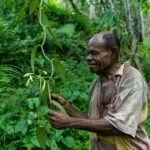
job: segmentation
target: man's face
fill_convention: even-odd
[[[89,66],[90,71],[96,73],[96,74],[100,74],[107,70],[112,64],[113,62],[112,56],[112,52],[105,47],[107,46],[105,46],[101,44],[102,45],[89,44],[88,51],[87,49],[88,54],[87,59]]]

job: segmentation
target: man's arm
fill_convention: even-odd
[[[64,107],[67,112],[71,117],[80,118],[87,118],[88,116],[88,114],[86,113],[81,112],[76,109],[71,105],[68,103],[64,106]]]
[[[119,135],[121,136],[126,135],[126,134],[118,130],[114,127],[106,120],[104,119],[94,120],[79,118],[70,117],[66,116],[62,113],[59,113],[54,111],[50,111],[49,114],[49,119],[53,127],[58,128],[56,129],[70,128],[74,128],[89,131],[93,132],[98,133],[101,135],[111,136],[114,135]]]
[[[82,119],[71,118],[71,120],[69,124],[68,123],[69,128],[75,128],[89,131],[99,133],[101,135],[111,136],[114,135],[124,135],[126,134],[122,132],[117,129],[110,124],[107,120],[103,119],[96,120]]]
[[[77,118],[87,118],[88,117],[87,113],[85,113],[81,112],[76,109],[71,105],[62,97],[56,94],[52,94],[51,96],[53,100],[54,99],[55,100],[62,105],[69,115],[69,116]]]

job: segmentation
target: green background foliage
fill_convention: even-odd
[[[49,59],[53,59],[54,69],[54,74],[52,80],[50,77],[51,71],[52,73],[51,63],[45,59],[40,46],[43,40],[43,29],[39,23],[39,12],[40,0],[28,0],[24,1],[10,0],[4,0],[0,2],[1,11],[0,16],[0,101],[0,150],[33,149],[70,150],[88,150],[88,145],[89,133],[84,131],[71,129],[59,130],[53,129],[48,122],[47,115],[50,108],[47,104],[46,99],[47,95],[41,95],[41,90],[44,84],[44,79],[50,86],[51,92],[57,93],[63,96],[76,108],[84,112],[88,111],[88,93],[90,85],[95,76],[96,75],[90,73],[86,61],[86,55],[87,43],[91,36],[96,33],[105,30],[111,30],[115,29],[120,35],[122,49],[120,58],[122,62],[131,58],[132,56],[131,50],[129,50],[129,34],[125,22],[125,16],[120,7],[119,0],[115,1],[117,9],[113,12],[109,8],[107,12],[102,12],[103,5],[99,1],[95,0],[91,1],[92,4],[99,7],[102,13],[97,13],[95,18],[89,19],[87,14],[90,4],[85,0],[78,0],[75,6],[70,4],[67,0],[64,1],[68,7],[64,8],[59,4],[60,1],[51,2],[47,0],[42,4],[42,21],[46,28],[46,40],[44,46],[45,53]],[[142,5],[145,22],[145,37],[143,41],[138,43],[138,48],[134,57],[133,65],[139,69],[145,77],[148,85],[150,88],[150,72],[149,68],[150,60],[150,51],[149,44],[150,40],[149,35],[150,35],[149,20],[149,4],[146,0]],[[35,74],[27,88],[27,78],[22,75],[32,72]],[[146,130],[150,136],[150,113],[149,111],[146,126]],[[44,92],[46,93],[48,89],[44,86]],[[39,74],[42,79],[40,84],[39,80]]]

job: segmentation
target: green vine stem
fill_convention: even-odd
[[[39,15],[39,22],[43,29],[43,40],[41,45],[40,45],[43,55],[51,64],[51,73],[50,78],[52,79],[54,72],[54,68],[52,60],[49,59],[45,53],[44,49],[44,45],[46,40],[46,28],[44,24],[42,22],[42,14],[41,16],[42,12],[42,8],[43,0],[40,1]]]
[[[50,102],[51,102],[51,93],[49,92],[51,92],[49,84],[49,80],[52,79],[54,72],[54,68],[52,60],[49,59],[45,53],[44,49],[44,45],[46,40],[46,27],[42,22],[42,8],[43,0],[40,1],[39,16],[39,22],[43,29],[43,40],[41,45],[40,45],[43,55],[46,59],[47,60],[50,62],[51,66],[51,73],[50,78],[47,82],[48,89],[48,93]]]

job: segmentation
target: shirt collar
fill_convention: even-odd
[[[128,63],[126,62],[122,64],[117,71],[116,70],[115,76],[119,75],[120,76],[124,75],[123,74],[124,67],[125,63]]]

